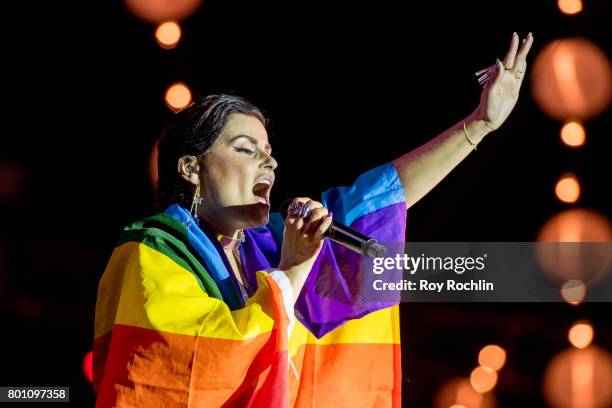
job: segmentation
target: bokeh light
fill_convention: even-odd
[[[493,408],[497,406],[494,394],[490,392],[483,394],[476,391],[471,385],[469,379],[465,378],[456,378],[447,382],[441,387],[436,396],[433,404],[434,408],[447,408],[455,406],[462,406],[466,408]]]
[[[600,214],[590,210],[578,208],[564,211],[553,216],[546,222],[538,234],[535,254],[537,262],[545,275],[550,281],[560,285],[573,280],[579,280],[588,286],[601,281],[612,271],[612,259],[609,255],[610,247],[609,243],[612,239],[612,231],[608,220]]]
[[[579,182],[577,178],[574,174],[570,173],[566,173],[560,178],[556,184],[555,189],[555,193],[558,199],[563,202],[568,203],[575,203],[579,199],[580,195],[580,186]]]
[[[82,366],[83,372],[85,377],[90,383],[93,382],[93,355],[91,350],[84,355]]]
[[[537,242],[608,242],[612,241],[612,231],[609,222],[605,217],[594,211],[585,209],[578,208],[563,211],[550,218],[544,225],[540,231],[537,238]]]
[[[167,20],[181,20],[186,18],[193,14],[198,8],[203,0],[125,0],[125,5],[134,15],[143,20],[150,23],[160,23]]]
[[[170,110],[177,112],[186,107],[191,103],[192,99],[191,92],[187,86],[183,83],[179,82],[170,86],[167,90],[165,96],[166,103]]]
[[[561,288],[561,295],[564,300],[568,303],[575,306],[580,304],[584,299],[586,295],[586,286],[583,281],[577,280],[569,280],[563,284]]]
[[[586,138],[586,133],[584,127],[579,121],[573,120],[565,123],[560,132],[561,139],[567,146],[574,147],[578,147],[584,145]]]
[[[493,370],[498,371],[502,368],[505,362],[506,358],[506,353],[504,349],[497,345],[488,345],[482,348],[478,356],[478,361],[481,366],[487,367]]]
[[[592,341],[594,333],[591,324],[587,321],[579,321],[573,325],[570,329],[568,333],[568,338],[570,342],[573,346],[577,348],[582,349],[590,345]]]
[[[570,15],[579,13],[583,8],[582,1],[580,0],[558,0],[558,6],[561,11],[566,14]]]
[[[159,138],[154,144],[149,155],[148,168],[149,179],[153,190],[156,191],[159,177],[158,166],[158,150]]]
[[[480,366],[475,368],[472,372],[470,376],[470,382],[472,386],[477,392],[484,393],[490,391],[496,385],[497,381],[497,373],[493,369],[484,366]]]
[[[543,382],[544,395],[550,407],[555,408],[608,408],[612,402],[612,357],[607,351],[592,345],[583,349],[571,348],[560,353],[553,358],[546,369]]]
[[[156,30],[155,35],[157,42],[159,46],[165,49],[171,49],[176,47],[180,40],[181,36],[181,29],[178,23],[174,21],[166,21],[158,26]]]
[[[611,69],[609,61],[605,53],[588,40],[579,38],[572,38],[555,41],[549,44],[537,55],[531,71],[531,88],[533,96],[538,105],[546,114],[555,119],[566,120],[570,118],[587,119],[596,116],[605,110],[609,106],[611,95]]]

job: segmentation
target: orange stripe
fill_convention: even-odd
[[[270,339],[269,333],[244,341],[186,336],[121,325],[115,325],[108,362],[98,401],[98,407],[123,406],[171,407],[178,406],[233,406],[250,407],[285,406],[288,390],[292,407],[358,406],[379,407],[399,407],[401,394],[401,367],[400,346],[389,344],[367,344],[303,345],[293,359],[300,377],[299,382],[287,364],[287,352],[275,350],[278,339]],[[95,350],[100,350],[100,342],[108,342],[105,335],[96,341]]]
[[[268,406],[276,401],[280,407],[288,397],[287,367],[287,351],[276,351],[275,331],[243,341],[187,336],[115,324],[105,370],[98,398],[98,407],[123,406],[185,406],[189,403],[195,406],[221,406],[230,400],[242,406]],[[95,349],[103,353],[101,345],[96,343]],[[100,337],[95,343],[105,342],[105,337]]]
[[[299,381],[290,373],[290,386],[291,406],[297,407],[401,407],[401,346],[397,344],[334,344],[330,345],[308,344],[299,348],[298,353],[293,359],[300,376]]]

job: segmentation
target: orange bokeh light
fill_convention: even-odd
[[[592,341],[594,333],[593,329],[590,323],[586,321],[579,321],[571,327],[568,333],[568,338],[570,342],[573,346],[577,348],[582,349],[590,345]]]
[[[578,147],[584,145],[586,137],[586,133],[584,127],[580,122],[576,121],[570,121],[565,123],[560,132],[561,139],[567,146],[574,147]]]
[[[187,86],[183,83],[179,82],[170,86],[167,90],[165,96],[166,104],[172,111],[176,112],[186,107],[191,103],[192,99],[191,92]]]
[[[470,376],[470,382],[472,386],[476,391],[480,393],[484,393],[490,391],[496,385],[497,381],[497,373],[492,369],[488,367],[480,366],[475,368],[472,372]]]
[[[579,13],[583,8],[582,1],[580,0],[558,0],[558,6],[561,11],[566,14],[572,15],[573,14]]]
[[[563,211],[555,215],[548,220],[542,228],[537,238],[537,242],[608,242],[612,241],[612,231],[608,220],[603,216],[598,213],[591,210],[577,208]]]
[[[586,39],[575,38],[554,41],[549,44],[537,55],[531,71],[531,88],[534,99],[541,109],[550,117],[561,120],[572,118],[588,119],[598,115],[608,107],[611,97],[611,81],[612,71],[607,55],[594,44]]]
[[[612,239],[612,232],[608,220],[603,216],[591,210],[578,208],[564,211],[551,217],[544,225],[538,235],[535,250],[536,260],[542,271],[549,280],[560,286],[568,281],[579,281],[586,285],[592,285],[602,281],[612,270],[612,259],[609,255],[609,243]]]
[[[133,14],[141,19],[150,23],[160,23],[167,20],[180,20],[188,17],[195,12],[202,2],[202,0],[124,0],[126,6]]]
[[[563,202],[568,203],[575,203],[580,196],[580,185],[578,180],[576,176],[571,173],[567,173],[560,178],[555,187],[555,193],[558,199]]]
[[[544,376],[543,387],[544,395],[550,407],[555,408],[602,408],[609,407],[612,401],[612,358],[608,352],[594,345],[581,349],[571,348],[560,353],[552,359],[547,368]]]
[[[506,353],[504,349],[499,346],[491,344],[493,345],[488,345],[482,348],[480,352],[479,351],[478,361],[481,366],[487,367],[493,370],[498,371],[502,368],[505,363],[506,357]]]
[[[561,295],[564,300],[568,303],[572,305],[578,305],[582,302],[586,295],[586,285],[582,281],[578,280],[569,280],[562,285],[561,290]]]
[[[157,188],[159,178],[158,163],[158,150],[159,138],[155,143],[150,153],[149,158],[148,167],[149,179],[154,192]]]
[[[158,26],[156,30],[155,35],[157,41],[160,46],[165,49],[170,49],[175,48],[180,40],[181,36],[181,29],[178,23],[174,21],[166,21]]]
[[[433,408],[463,407],[468,408],[493,408],[497,405],[493,393],[488,393],[482,394],[473,389],[468,378],[455,378],[444,384],[440,389],[434,401]]]

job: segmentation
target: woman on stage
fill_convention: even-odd
[[[268,139],[265,119],[259,110],[239,96],[209,95],[175,115],[158,144],[158,199],[163,211],[125,226],[100,282],[96,310],[94,353],[94,380],[98,407],[314,407],[401,407],[401,366],[398,303],[366,302],[360,291],[359,255],[323,238],[332,218],[382,242],[404,242],[406,210],[431,190],[489,134],[504,122],[516,103],[533,39],[530,33],[521,43],[515,32],[504,60],[478,73],[483,90],[479,106],[470,115],[423,146],[358,177],[352,186],[331,188],[319,200],[295,198],[284,221],[277,213],[270,214],[270,194],[277,167]]]

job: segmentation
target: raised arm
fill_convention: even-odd
[[[526,59],[533,42],[533,37],[530,32],[523,40],[519,50],[519,36],[514,32],[510,46],[502,64],[498,59],[494,65],[478,72],[481,76],[479,80],[484,86],[479,105],[474,112],[425,144],[401,156],[393,161],[404,188],[407,209],[429,192],[465,158],[487,134],[496,129],[505,121],[516,104],[526,69]]]

